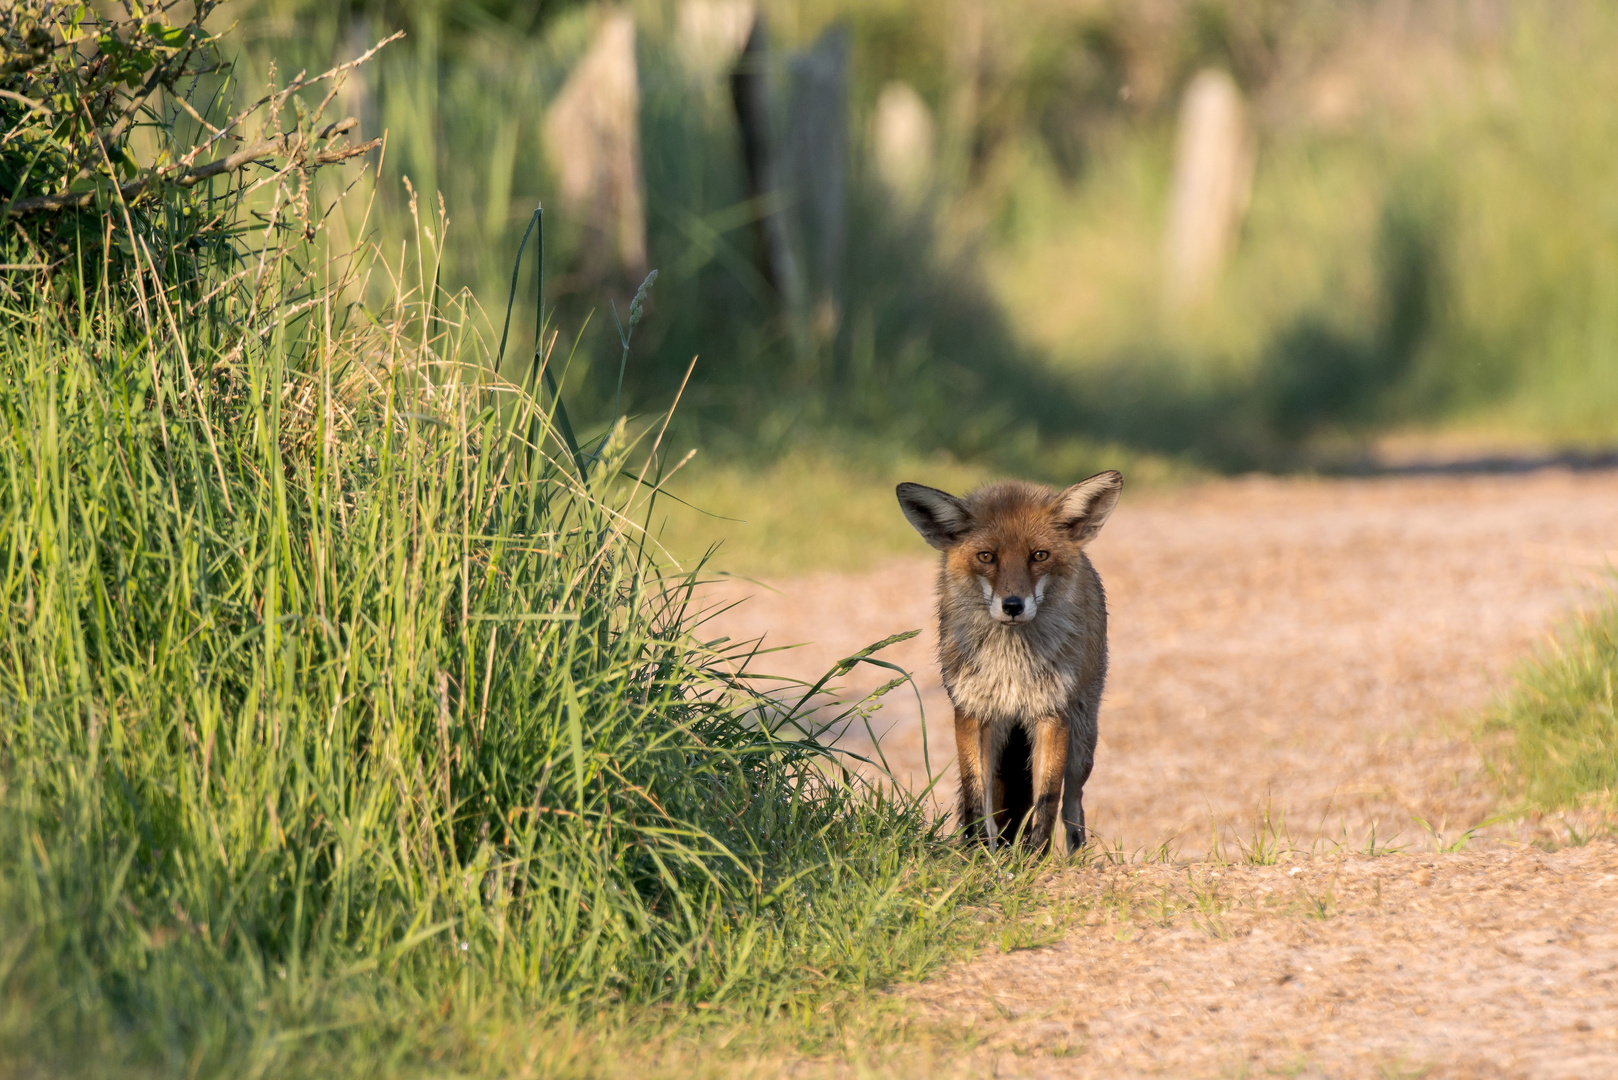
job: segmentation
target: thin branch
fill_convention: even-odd
[[[21,94],[11,91],[0,89],[0,98],[13,100],[50,119],[54,114],[48,107]]]
[[[357,145],[308,153],[310,144],[348,131],[358,123],[353,117],[330,125],[308,141],[302,135],[281,135],[258,141],[227,156],[172,176],[156,171],[120,186],[117,190],[119,196],[127,200],[139,195],[155,182],[166,182],[187,188],[219,174],[238,170],[261,159],[273,156],[283,156],[301,164],[317,166],[338,163],[366,153],[380,145],[380,138]],[[88,207],[94,203],[100,192],[92,191],[38,196],[16,201],[9,210],[12,215],[48,210]]]
[[[281,90],[265,96],[257,101],[247,112],[255,111],[259,108],[277,98],[284,99],[293,93],[310,85],[329,79],[359,66],[368,61],[384,47],[404,37],[406,33],[401,30],[380,41],[366,52],[317,76],[305,78],[301,75]]]
[[[201,115],[191,104],[184,95],[173,95],[172,100],[201,125],[209,130],[215,138],[229,137],[225,131],[214,126]]]

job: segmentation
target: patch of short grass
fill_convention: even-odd
[[[1524,801],[1530,808],[1548,810],[1596,804],[1611,809],[1618,786],[1618,596],[1608,595],[1596,609],[1576,615],[1553,640],[1520,670],[1509,694],[1485,719],[1485,730],[1510,735],[1494,752],[1496,768],[1513,796]]]
[[[682,562],[698,558],[717,543],[710,564],[727,572],[766,577],[820,570],[847,571],[869,569],[893,558],[922,557],[931,552],[901,515],[893,487],[905,479],[963,491],[993,478],[987,469],[943,459],[926,460],[911,458],[881,461],[807,447],[766,464],[752,466],[736,461],[691,464],[669,487],[682,502],[666,501],[658,507],[663,517],[660,539]]]

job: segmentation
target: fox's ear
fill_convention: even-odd
[[[902,483],[897,486],[896,492],[902,511],[912,525],[930,545],[940,550],[949,550],[972,526],[971,516],[961,500],[942,491],[914,483]]]
[[[1057,513],[1059,523],[1081,543],[1087,542],[1097,535],[1118,501],[1121,492],[1123,479],[1120,473],[1109,469],[1072,486],[1061,493]]]

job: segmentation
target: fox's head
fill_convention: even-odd
[[[1095,537],[1118,502],[1123,480],[1118,471],[1105,471],[1061,491],[1030,483],[1004,482],[984,487],[963,498],[918,484],[902,483],[896,489],[904,515],[930,545],[944,552],[947,578],[961,584],[976,582],[991,617],[1005,624],[1034,621],[1051,583],[1063,581],[1082,558],[1082,548]]]

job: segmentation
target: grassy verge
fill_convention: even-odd
[[[107,302],[71,320],[44,304],[10,314],[0,347],[0,584],[8,617],[0,631],[0,831],[0,1057],[10,1072],[231,1074],[409,1072],[446,1057],[461,1069],[511,1065],[485,1041],[516,1026],[571,1062],[605,1051],[615,1030],[674,1039],[709,1011],[795,1039],[822,1031],[821,1006],[934,966],[977,933],[962,911],[1001,892],[997,868],[959,852],[912,801],[852,780],[814,736],[798,691],[770,698],[747,681],[742,657],[706,652],[684,629],[692,577],[665,576],[637,524],[652,512],[646,486],[615,482],[636,452],[617,427],[575,454],[547,406],[522,387],[485,378],[492,365],[469,314],[401,302],[392,313],[285,321],[259,342],[140,334]]]
[[[510,383],[498,375],[506,342],[466,294],[445,301],[427,228],[394,261],[328,252],[307,175],[317,159],[291,156],[244,187],[221,172],[218,263],[181,265],[161,255],[167,186],[98,189],[96,211],[134,237],[116,263],[76,231],[82,254],[4,283],[0,324],[0,984],[0,1071],[8,1075],[342,1075],[628,1071],[672,1046],[723,1049],[716,1022],[746,1030],[745,1043],[826,1038],[859,994],[928,969],[985,934],[968,915],[1033,887],[952,843],[916,800],[850,775],[821,740],[821,687],[761,685],[747,673],[745,649],[716,653],[690,634],[694,574],[669,571],[647,538],[665,462],[661,425],[574,430],[539,358]],[[163,124],[177,100],[127,101],[144,123]],[[320,110],[291,107],[291,90],[265,98],[313,130]]]
[[[1618,809],[1613,793],[1618,787],[1618,627],[1618,598],[1609,597],[1597,610],[1578,616],[1549,647],[1523,668],[1510,695],[1487,719],[1486,730],[1507,732],[1511,740],[1497,752],[1497,765],[1511,792],[1535,810],[1554,810],[1588,806],[1606,810]]]

